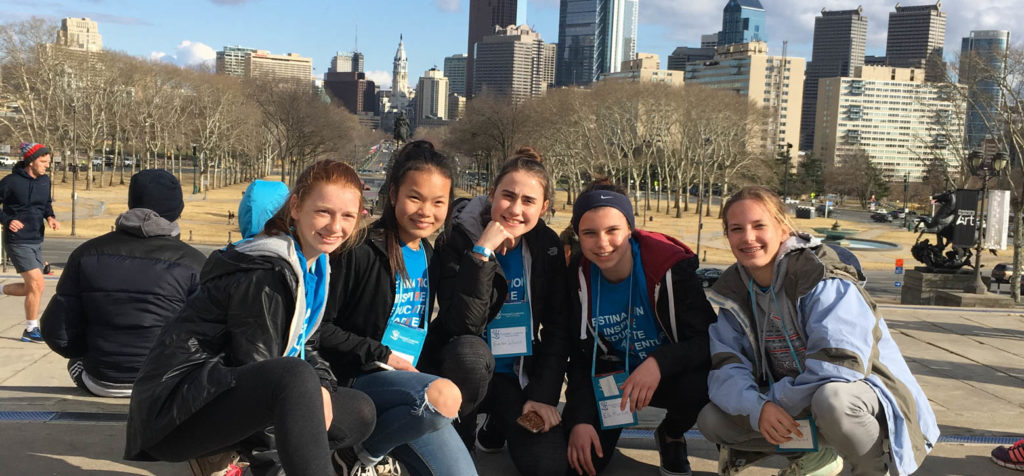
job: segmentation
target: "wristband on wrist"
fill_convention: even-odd
[[[488,259],[492,258],[494,254],[492,250],[483,246],[476,245],[472,248],[472,252],[483,256]]]

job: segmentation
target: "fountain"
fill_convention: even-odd
[[[861,231],[853,229],[844,229],[836,220],[831,227],[821,227],[811,228],[818,234],[824,235],[823,242],[838,245],[851,250],[862,251],[877,251],[898,249],[899,245],[895,243],[875,240],[849,238]]]

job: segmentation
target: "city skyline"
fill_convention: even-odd
[[[7,21],[20,21],[35,15],[53,21],[55,32],[62,17],[87,17],[98,22],[104,48],[186,66],[206,62],[212,65],[217,50],[234,45],[267,50],[275,54],[297,53],[313,59],[313,75],[321,80],[336,52],[354,50],[358,25],[358,50],[364,54],[367,77],[390,89],[391,64],[400,33],[404,36],[409,59],[409,87],[430,67],[443,68],[444,57],[465,52],[468,27],[468,0],[402,0],[389,3],[387,8],[351,0],[309,3],[302,10],[267,0],[193,0],[185,2],[130,2],[107,0],[56,1],[0,0]],[[782,40],[789,40],[789,55],[810,59],[813,24],[822,7],[835,10],[862,7],[868,19],[867,54],[885,55],[888,16],[897,2],[872,0],[856,2],[826,0],[812,4],[803,0],[764,0],[770,54],[780,54]],[[653,53],[665,58],[678,46],[699,46],[700,35],[719,30],[726,1],[680,2],[673,0],[640,0],[637,52]],[[944,44],[946,60],[959,53],[961,39],[972,30],[1012,29],[1024,13],[1004,0],[949,0],[941,2],[948,19]],[[558,0],[528,0],[527,23],[548,42],[558,39]],[[935,4],[931,2],[902,2],[908,5]]]

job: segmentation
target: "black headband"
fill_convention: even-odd
[[[581,217],[589,210],[600,207],[611,207],[617,209],[625,216],[631,230],[635,229],[634,210],[629,200],[626,196],[616,192],[605,190],[596,190],[581,194],[576,200],[573,207],[573,214],[571,223],[574,231],[578,234]]]

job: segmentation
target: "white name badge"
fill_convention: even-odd
[[[818,450],[818,445],[816,435],[816,428],[812,418],[808,417],[803,419],[797,419],[795,420],[798,425],[798,430],[803,436],[798,438],[794,432],[789,435],[791,440],[777,446],[777,450],[781,452],[813,452]]]
[[[505,303],[498,315],[487,327],[486,338],[493,354],[496,357],[507,357],[526,356],[532,354],[532,320],[529,302]]]
[[[624,383],[628,376],[627,372],[621,371],[611,374],[607,374],[593,377],[592,381],[598,406],[602,429],[612,429],[636,425],[638,421],[636,413],[629,411],[628,404],[626,410],[620,409],[622,396],[619,389]]]

